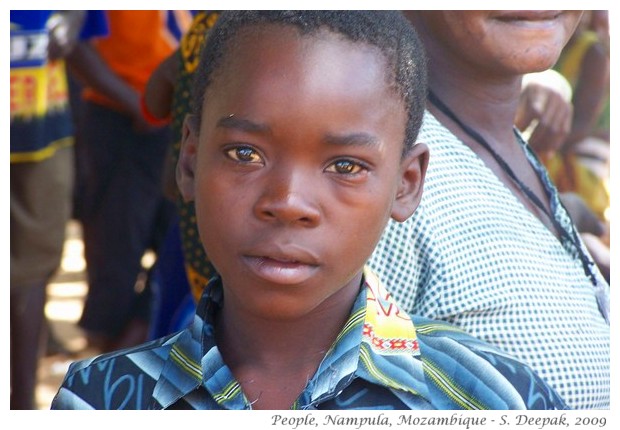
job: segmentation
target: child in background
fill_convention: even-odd
[[[35,392],[41,344],[47,339],[53,344],[53,333],[48,331],[45,314],[47,284],[60,266],[67,223],[71,214],[71,196],[73,189],[74,132],[69,101],[65,60],[79,41],[106,34],[107,30],[98,11],[11,10],[10,40],[11,44],[10,77],[10,233],[10,374],[11,386],[10,409],[35,409]]]
[[[72,74],[83,87],[78,127],[79,133],[76,150],[79,186],[76,191],[76,210],[82,225],[88,289],[78,326],[84,330],[89,347],[105,352],[139,344],[147,339],[150,311],[150,293],[147,270],[141,260],[149,250],[157,254],[175,207],[164,198],[162,191],[163,165],[170,139],[169,126],[149,124],[142,115],[140,100],[150,74],[178,45],[178,40],[191,23],[192,14],[185,10],[105,10],[105,17],[109,27],[109,34],[77,45],[67,60]]]

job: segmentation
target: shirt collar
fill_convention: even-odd
[[[418,366],[411,365],[412,358],[420,355],[415,329],[408,314],[399,308],[375,275],[366,267],[362,287],[346,323],[313,377],[293,407],[303,409],[310,408],[324,401],[334,397],[356,377],[393,389],[418,394],[425,389],[417,373]],[[213,324],[216,311],[221,305],[223,297],[220,277],[215,277],[207,285],[198,304],[193,323],[176,337],[154,391],[154,398],[165,409],[202,385],[219,405],[227,409],[249,409],[250,405],[242,392],[241,387],[225,364],[215,343],[214,328]]]

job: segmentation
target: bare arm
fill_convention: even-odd
[[[566,141],[564,150],[570,150],[572,146],[585,138],[591,131],[596,121],[601,109],[602,103],[604,101],[609,82],[609,58],[606,53],[604,47],[600,44],[595,44],[589,49],[584,57],[582,64],[583,64],[577,86],[574,91],[573,102],[574,107],[573,124],[571,132]]]
[[[53,60],[63,58],[70,54],[78,42],[80,32],[86,16],[86,11],[76,10],[59,11],[52,17],[48,23],[50,34],[50,38],[48,48],[48,52],[49,58]]]
[[[125,82],[112,71],[94,48],[89,42],[80,42],[67,58],[67,63],[74,75],[84,84],[103,94],[120,105],[125,113],[131,116],[137,129],[145,131],[151,128],[142,116],[140,105],[140,94]]]
[[[172,103],[176,79],[177,80],[179,63],[178,51],[175,51],[162,62],[151,75],[147,83],[144,96],[144,100],[149,113],[155,117],[162,119],[167,118],[171,115]]]
[[[520,96],[515,125],[522,131],[526,130],[531,124],[536,124],[528,141],[530,145],[539,155],[552,154],[560,148],[570,132],[573,109],[571,102],[565,99],[556,88],[537,82],[530,82],[524,88]]]

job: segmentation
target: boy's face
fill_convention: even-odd
[[[403,103],[387,85],[384,58],[370,47],[345,41],[330,33],[301,37],[289,27],[269,27],[248,37],[245,31],[236,36],[237,45],[229,50],[206,95],[199,134],[186,120],[180,167],[180,187],[185,199],[195,199],[198,229],[207,253],[222,277],[225,290],[225,306],[237,306],[262,318],[277,319],[300,317],[342,298],[343,290],[358,291],[362,267],[374,248],[390,215],[401,221],[412,213],[419,201],[427,157],[427,148],[420,144],[404,159],[402,153],[406,116]]]

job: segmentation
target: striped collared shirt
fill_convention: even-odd
[[[513,358],[445,323],[419,318],[412,318],[401,310],[371,272],[366,269],[363,283],[348,320],[308,384],[290,408],[297,409],[565,409],[563,401],[530,369]],[[222,301],[222,285],[216,277],[209,283],[199,303],[194,321],[188,328],[173,335],[132,348],[73,363],[70,368],[52,404],[52,409],[251,409],[251,403],[245,396],[239,383],[223,360],[215,341],[213,318]]]

